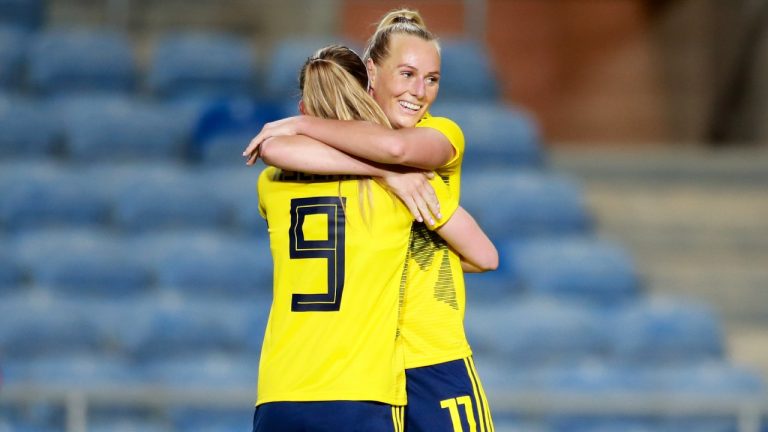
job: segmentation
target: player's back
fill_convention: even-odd
[[[374,182],[370,182],[372,212],[364,219],[360,206],[359,181],[355,178],[315,176],[266,168],[259,177],[259,198],[262,215],[267,219],[274,266],[273,302],[265,335],[260,366],[257,404],[273,401],[367,400],[399,405],[405,404],[403,353],[398,336],[399,299],[402,287],[402,276],[412,217],[404,206]]]

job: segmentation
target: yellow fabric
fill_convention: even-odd
[[[406,402],[403,352],[397,326],[403,281],[403,270],[412,218],[405,206],[372,181],[373,213],[365,223],[360,210],[358,179],[309,175],[284,171],[269,167],[262,172],[258,181],[260,214],[267,219],[274,269],[273,301],[263,343],[259,372],[257,404],[276,401],[362,400],[402,405]],[[440,200],[447,200],[447,189],[438,178],[432,181]]]
[[[406,369],[436,364],[461,359],[471,355],[471,350],[466,338],[463,325],[466,297],[464,279],[459,256],[448,247],[446,242],[434,232],[429,231],[423,224],[413,223],[408,258],[406,262],[406,282],[405,299],[402,308],[400,328],[404,344]],[[461,167],[465,146],[463,134],[458,125],[449,119],[427,115],[415,126],[433,128],[443,133],[451,143],[456,153],[452,159],[436,172],[450,189],[450,206],[458,205],[460,193]],[[449,203],[441,200],[441,207]]]

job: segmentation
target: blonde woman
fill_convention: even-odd
[[[243,153],[253,164],[255,151],[260,148],[266,162],[274,164],[288,163],[300,169],[329,173],[366,172],[349,170],[369,161],[372,170],[385,164],[435,171],[448,188],[454,201],[459,197],[464,141],[462,130],[451,119],[432,117],[427,111],[438,95],[440,76],[440,59],[439,44],[418,13],[410,10],[395,10],[383,17],[367,48],[365,57],[369,78],[368,91],[383,110],[394,130],[375,122],[330,120],[307,116],[293,117],[267,124]],[[485,234],[478,228],[466,237],[449,244],[423,224],[415,223],[412,230],[406,267],[406,288],[399,329],[405,346],[408,403],[405,422],[407,431],[493,430],[493,422],[464,331],[465,290],[463,271],[484,271],[496,268],[498,256],[485,247]],[[427,192],[418,188],[411,198],[405,197],[411,211],[428,222],[430,209],[435,206]],[[305,141],[306,159],[289,147],[278,145],[273,137],[312,137],[314,148]],[[476,226],[468,214],[463,219],[470,226]],[[333,151],[341,152],[352,160],[345,160]],[[466,213],[459,207],[456,215]],[[449,224],[436,232],[445,231]]]

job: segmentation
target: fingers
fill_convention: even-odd
[[[419,209],[419,208],[414,199],[409,197],[403,201],[406,206],[414,217],[415,220],[419,222],[423,222],[424,220]]]
[[[263,140],[263,134],[260,132],[257,136],[252,139],[249,144],[243,152],[242,156],[249,158],[254,154]]]
[[[256,151],[249,155],[249,156],[245,164],[250,166],[255,164],[259,157],[258,151]]]

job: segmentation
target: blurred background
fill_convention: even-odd
[[[405,3],[371,0],[0,0],[0,427],[0,431],[250,431],[260,346],[271,294],[271,263],[265,224],[258,214],[255,183],[260,167],[245,168],[240,151],[265,122],[295,113],[298,68],[315,49],[339,40],[361,51],[381,14],[399,5],[418,9],[441,39],[443,79],[433,114],[452,117],[463,128],[467,142],[461,200],[498,245],[502,261],[498,272],[468,276],[467,331],[499,431],[553,432],[624,431],[768,431],[765,379],[768,375],[768,111],[768,2],[757,0],[418,0]]]

